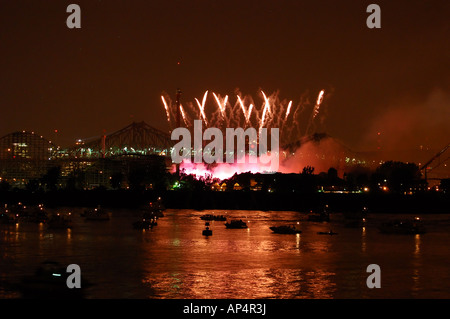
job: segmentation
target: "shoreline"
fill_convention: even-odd
[[[350,193],[346,194],[332,193],[298,193],[276,192],[271,193],[250,191],[228,191],[224,192],[210,191],[160,191],[98,190],[70,191],[62,190],[43,192],[32,192],[24,190],[0,192],[0,203],[11,205],[22,202],[28,205],[36,205],[41,203],[49,207],[95,207],[99,205],[110,208],[139,208],[161,197],[165,207],[171,209],[192,209],[201,210],[218,209],[280,211],[294,211],[305,212],[315,209],[320,209],[327,204],[332,212],[356,212],[361,211],[363,207],[367,207],[370,213],[400,213],[443,214],[450,213],[450,194],[428,192],[409,195],[374,193]]]

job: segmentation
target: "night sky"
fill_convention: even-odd
[[[71,145],[78,138],[87,138],[118,130],[134,121],[144,121],[153,126],[167,131],[168,127],[160,96],[163,91],[175,97],[176,88],[181,87],[184,101],[193,101],[207,90],[230,95],[237,89],[256,98],[260,88],[269,93],[280,90],[280,97],[297,102],[304,93],[314,100],[321,89],[326,91],[319,128],[357,151],[376,149],[377,132],[381,132],[385,148],[416,148],[422,144],[439,150],[449,142],[450,132],[450,1],[419,1],[379,1],[297,0],[185,1],[49,0],[0,0],[0,136],[20,130],[34,131],[50,139],[55,137],[54,129],[58,130],[57,142],[63,146]],[[71,2],[81,6],[81,29],[68,29],[66,8]],[[371,2],[381,6],[381,29],[368,29],[366,8]]]

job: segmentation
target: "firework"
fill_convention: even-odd
[[[184,111],[183,107],[180,103],[180,111],[184,122],[186,126],[190,126],[189,125],[187,121],[186,115]]]
[[[324,94],[324,90],[321,90],[317,98],[317,100],[312,112],[310,120],[309,120],[305,134],[306,135],[308,135],[310,131],[310,129],[312,125],[314,120],[319,113],[320,106],[322,103]]]
[[[319,94],[317,99],[316,104],[313,111],[313,118],[314,118],[318,115],[320,106],[323,100],[324,90],[321,90]]]
[[[246,124],[249,124],[250,120],[251,113],[253,108],[253,104],[250,104],[247,112],[245,109],[245,107],[243,102],[240,96],[238,94],[237,97],[239,104],[241,107],[242,111],[244,115]]]
[[[161,96],[162,101],[164,105],[166,111],[167,119],[167,120],[170,125],[170,115],[168,106],[165,100],[164,96]]]
[[[270,114],[270,106],[269,99],[268,99],[263,91],[261,91],[263,95],[265,102],[263,111],[261,119],[259,125],[260,132],[265,122],[266,117],[266,113],[269,112]]]
[[[193,120],[199,119],[203,121],[204,128],[219,128],[223,130],[227,128],[244,128],[255,127],[259,136],[263,128],[279,128],[279,138],[283,145],[294,143],[303,137],[309,135],[314,127],[314,123],[324,99],[325,91],[321,90],[314,103],[308,121],[304,114],[310,105],[306,92],[301,96],[300,101],[296,103],[292,100],[283,100],[279,98],[279,92],[277,91],[269,95],[260,89],[259,94],[261,100],[255,100],[249,95],[243,95],[237,91],[235,101],[231,101],[228,95],[221,95],[211,91],[213,99],[208,98],[209,91],[205,92],[201,101],[195,97],[195,102],[186,102],[180,106],[180,113],[187,128],[192,131]],[[183,163],[180,167],[185,169],[186,173],[202,177],[209,175],[222,179],[229,177],[235,173],[246,172],[264,172],[269,168],[255,164],[234,164],[222,163],[213,167],[207,167],[203,164]],[[176,105],[168,95],[163,95],[161,99],[165,109],[169,126],[172,126],[176,112]],[[303,133],[301,127],[307,127]]]
[[[236,101],[230,101],[229,96],[225,94],[223,97],[219,94],[212,92],[215,107],[211,108],[208,97],[209,91],[205,92],[201,101],[195,97],[195,103],[189,102],[184,104],[180,111],[184,122],[188,128],[194,119],[201,119],[206,127],[217,127],[221,128],[232,127],[241,127],[245,128],[252,127],[258,128],[260,132],[263,127],[269,128],[280,128],[280,138],[286,143],[293,139],[297,140],[303,136],[309,135],[324,99],[325,91],[321,90],[315,102],[308,122],[302,124],[303,118],[302,114],[307,108],[309,104],[308,99],[303,96],[297,105],[291,100],[280,100],[277,91],[268,96],[262,89],[260,92],[261,99],[260,103],[255,102],[251,96],[242,96],[240,93],[236,95]],[[172,126],[174,113],[176,114],[176,106],[167,94],[161,97],[169,125]],[[300,128],[303,124],[306,129],[303,133]]]
[[[223,118],[225,116],[226,104],[227,106],[228,99],[228,95],[221,101],[220,97],[218,97],[213,91],[213,95],[218,105],[220,112]]]
[[[246,120],[247,124],[250,120],[251,113],[253,108],[253,104],[250,104],[246,118]]]
[[[288,105],[288,106],[284,120],[285,121],[286,121],[290,113],[291,108],[292,104],[292,101],[290,101]]]
[[[208,91],[206,91],[203,98],[201,105],[199,101],[196,97],[195,99],[197,103],[200,110],[201,115],[206,125],[208,125],[208,124],[205,113],[204,112],[206,99],[207,97]]]

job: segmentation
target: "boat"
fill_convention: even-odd
[[[164,205],[163,205],[160,196],[156,202],[149,202],[149,205],[148,205],[141,209],[143,212],[143,214],[147,215],[149,219],[149,217],[153,217],[159,218],[164,217],[164,213],[163,212],[165,209]]]
[[[39,204],[38,206],[34,207],[30,207],[29,211],[25,214],[22,214],[20,221],[26,222],[37,223],[44,223],[48,222],[49,218],[47,211],[44,208],[43,204]]]
[[[204,230],[202,231],[202,235],[205,236],[212,236],[212,230],[208,227],[210,226],[209,222],[206,222],[205,225],[206,226]]]
[[[108,221],[110,218],[110,213],[99,207],[93,209],[85,210],[84,214],[85,220],[98,221]]]
[[[9,208],[8,207],[6,203],[5,206],[0,209],[0,224],[7,225],[12,225],[18,223],[18,214],[16,214]]]
[[[328,222],[330,221],[329,214],[319,213],[310,213],[308,216],[307,220],[309,221],[316,222]]]
[[[244,229],[249,227],[247,225],[244,221],[240,220],[232,220],[229,222],[225,223],[226,228],[229,229]]]
[[[21,217],[25,217],[28,215],[28,211],[27,206],[22,203],[23,202],[18,202],[18,203],[9,207],[7,206],[9,205],[5,204],[5,209],[7,209],[12,213],[18,217],[23,218]]]
[[[51,229],[67,229],[72,228],[71,213],[68,214],[68,216],[63,215],[59,213],[52,215],[49,219],[47,223],[48,228]]]
[[[328,205],[325,205],[324,209],[323,210],[319,212],[313,212],[315,211],[311,210],[307,217],[308,222],[309,221],[316,222],[329,222],[330,220],[330,214],[328,210]]]
[[[159,198],[154,202],[151,203],[151,204],[154,208],[162,211],[165,210],[165,207],[162,201],[161,197],[157,197]]]
[[[7,225],[12,225],[17,223],[18,221],[17,217],[6,209],[5,212],[1,212],[0,215],[0,224]]]
[[[206,229],[202,231],[202,235],[205,236],[212,236],[212,230],[211,230],[207,227]]]
[[[281,234],[299,234],[303,232],[295,227],[297,226],[291,225],[283,225],[281,226],[273,226],[269,227],[274,233]]]
[[[379,227],[379,232],[386,234],[422,234],[426,233],[426,228],[421,224],[420,218],[417,217],[413,220],[396,220],[382,223]]]
[[[133,228],[138,229],[151,229],[155,226],[157,226],[157,223],[155,219],[148,219],[144,218],[141,220],[137,221],[133,223]]]
[[[57,262],[51,261],[45,261],[38,266],[33,275],[23,277],[18,286],[23,298],[28,299],[32,298],[35,299],[79,299],[84,298],[85,290],[92,285],[81,276],[81,288],[68,288],[67,281],[71,273],[64,267]]]
[[[40,211],[42,212],[38,212],[33,216],[32,221],[32,222],[37,223],[44,223],[48,222],[49,218],[47,213],[44,211]]]
[[[204,220],[213,221],[226,221],[227,218],[225,216],[221,215],[205,214],[200,217],[200,219]]]
[[[366,219],[368,211],[368,207],[363,207],[361,211],[353,212],[345,212],[344,215],[344,222],[345,227],[352,228],[360,228],[366,226]]]
[[[322,235],[336,235],[339,233],[335,232],[334,232],[331,230],[327,232],[317,232],[317,234]]]
[[[364,218],[360,218],[362,219],[358,219],[350,220],[346,221],[344,226],[348,228],[358,228],[365,227],[366,223],[366,219]]]

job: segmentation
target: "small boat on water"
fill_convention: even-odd
[[[46,261],[41,263],[33,275],[23,277],[21,281],[18,285],[18,289],[21,293],[23,298],[27,299],[31,298],[36,299],[79,299],[84,297],[85,289],[92,285],[81,276],[81,288],[69,288],[67,284],[67,280],[70,273],[67,272],[67,269],[57,262],[51,261]]]
[[[298,229],[297,229],[295,225],[283,225],[281,226],[273,226],[269,227],[274,233],[281,234],[298,234],[302,233],[302,231]]]
[[[205,214],[200,217],[200,219],[204,220],[213,221],[226,221],[227,218],[225,216],[221,215]]]
[[[5,203],[5,207],[0,211],[0,224],[7,225],[12,225],[17,223],[18,221],[18,215],[14,214],[7,206]]]
[[[247,224],[244,221],[240,220],[232,220],[229,222],[225,223],[226,228],[229,229],[244,229],[248,228]]]
[[[202,231],[202,235],[205,236],[212,236],[212,230],[208,227],[210,226],[209,222],[206,222],[205,225],[206,226],[204,230]]]
[[[7,225],[12,225],[17,223],[18,221],[14,214],[10,214],[7,212],[3,212],[1,213],[0,214],[0,224]]]
[[[157,223],[155,219],[148,219],[144,218],[141,220],[137,221],[133,223],[133,228],[138,229],[151,229],[155,226],[157,226]]]
[[[45,207],[41,204],[39,204],[33,211],[30,217],[30,221],[36,223],[46,223],[49,219],[48,214],[44,208]]]
[[[339,233],[335,232],[334,232],[331,230],[327,232],[317,232],[317,234],[322,235],[336,235]]]
[[[157,200],[153,202],[149,202],[149,204],[142,208],[141,209],[141,210],[146,216],[159,218],[164,217],[164,214],[165,206],[163,205],[161,197],[157,197],[159,198]]]
[[[379,227],[379,232],[386,234],[422,234],[426,233],[426,228],[421,224],[420,218],[416,217],[413,221],[407,220],[396,220],[382,223]]]
[[[85,210],[84,215],[86,221],[106,221],[110,220],[110,213],[98,206],[97,208]]]
[[[71,213],[67,213],[69,214],[67,216],[59,213],[52,215],[49,219],[47,223],[48,228],[51,229],[68,229],[72,228]]]
[[[307,220],[313,222],[329,222],[330,220],[329,214],[319,213],[310,213],[308,216]]]
[[[344,222],[345,227],[350,228],[360,228],[366,226],[366,219],[368,211],[368,207],[363,207],[361,211],[353,212],[345,212],[344,215]]]
[[[133,228],[138,229],[151,229],[156,226],[157,226],[157,219],[163,216],[164,216],[162,212],[163,207],[160,199],[159,197],[156,205],[151,202],[150,202],[149,206],[147,206],[143,209],[141,209],[142,216],[140,220],[133,223]]]
[[[7,210],[12,213],[18,217],[27,216],[28,212],[27,206],[22,203],[23,202],[19,202],[16,204],[8,206],[9,205],[5,204],[4,209]]]
[[[366,219],[364,218],[359,218],[361,219],[356,219],[346,220],[344,226],[348,228],[358,228],[365,227],[366,225]]]
[[[18,220],[18,222],[31,223],[45,223],[49,220],[48,214],[44,208],[43,204],[39,204],[38,206],[28,206],[22,205],[18,211],[17,209],[15,214]]]
[[[328,209],[328,205],[325,205],[325,206],[322,211],[319,212],[311,210],[308,215],[307,218],[308,221],[317,222],[329,222],[330,220],[330,214]]]

